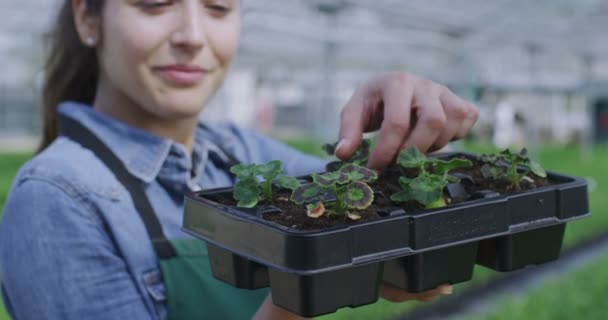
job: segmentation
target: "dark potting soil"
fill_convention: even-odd
[[[425,209],[424,206],[415,201],[410,201],[399,203],[395,203],[390,200],[389,196],[402,190],[399,184],[399,176],[405,176],[412,179],[418,175],[418,169],[405,169],[395,165],[393,165],[386,168],[380,175],[377,181],[370,184],[372,188],[386,197],[387,205],[399,207],[409,213],[421,211]],[[462,202],[469,199],[466,197],[451,197],[444,192],[444,197],[448,205]]]
[[[398,181],[400,176],[404,176],[411,178],[417,176],[419,170],[413,169],[405,169],[395,165],[393,165],[384,169],[380,174],[377,180],[369,184],[372,189],[382,196],[376,196],[375,202],[381,207],[398,207],[405,210],[407,212],[415,212],[423,210],[424,206],[415,201],[411,201],[400,203],[396,203],[390,200],[390,196],[395,193],[399,192],[401,188]]]
[[[461,168],[453,170],[453,173],[460,172],[468,175],[473,179],[473,184],[464,184],[467,192],[471,194],[479,191],[490,190],[503,194],[508,194],[525,191],[550,185],[552,183],[546,178],[542,178],[532,174],[527,176],[533,180],[533,182],[526,180],[522,180],[520,184],[520,191],[511,186],[511,182],[507,179],[488,179],[484,178],[481,169],[484,163],[477,160],[472,160],[473,164],[472,168]]]
[[[510,181],[506,179],[488,179],[484,178],[481,172],[481,168],[484,163],[476,160],[472,160],[473,166],[469,168],[461,168],[453,170],[449,173],[462,173],[471,177],[472,183],[463,182],[467,195],[462,197],[451,197],[444,193],[444,196],[448,205],[466,201],[476,192],[489,190],[497,192],[500,194],[508,194],[534,189],[552,184],[547,178],[543,178],[533,175],[529,175],[533,182],[525,180],[521,181],[519,191],[512,187]],[[392,165],[383,170],[376,182],[369,184],[375,191],[380,192],[388,197],[393,194],[401,190],[399,183],[399,177],[404,175],[410,179],[418,175],[418,169],[404,169],[396,165]],[[413,212],[425,209],[424,207],[414,201],[396,204],[388,200],[394,206],[396,205],[408,212]]]
[[[298,205],[288,200],[291,193],[287,190],[277,190],[273,195],[273,199],[259,203],[257,207],[273,206],[281,210],[261,213],[263,219],[297,230],[317,230],[374,220],[386,216],[385,208],[400,208],[409,213],[424,211],[424,206],[415,201],[410,201],[402,203],[396,203],[390,200],[390,195],[400,191],[399,177],[404,175],[412,179],[418,174],[417,169],[404,169],[395,164],[384,169],[379,175],[378,180],[369,184],[375,192],[374,203],[365,210],[354,211],[362,217],[358,220],[352,220],[345,215],[333,214],[325,214],[318,218],[309,218],[304,205]],[[481,172],[482,161],[473,160],[473,167],[455,169],[450,173],[459,173],[470,176],[472,182],[463,182],[467,195],[453,198],[444,193],[447,205],[468,201],[476,192],[489,190],[504,194],[509,194],[517,192],[506,179],[485,179]],[[531,175],[533,182],[522,180],[519,192],[549,185],[552,183],[547,179]],[[232,198],[230,194],[214,196],[212,200],[227,206],[236,206],[237,202]]]
[[[344,215],[338,214],[328,214],[327,212],[322,216],[318,218],[311,218],[307,216],[307,211],[305,206],[296,204],[288,200],[291,192],[285,191],[281,191],[269,204],[282,210],[279,212],[271,212],[262,214],[265,220],[271,221],[290,228],[300,230],[312,230],[325,229],[350,224],[367,221],[374,220],[380,217],[374,205],[370,206],[364,210],[359,210],[353,211],[361,216],[361,219],[353,220]]]
[[[358,210],[354,211],[362,217],[358,220],[352,220],[345,215],[333,214],[327,214],[327,212],[322,216],[318,218],[311,218],[307,216],[307,211],[304,205],[299,205],[289,201],[290,191],[284,190],[278,190],[273,193],[273,198],[269,201],[264,201],[258,204],[258,207],[271,206],[278,208],[281,211],[270,211],[261,215],[263,219],[297,230],[312,230],[325,229],[343,225],[373,220],[380,218],[382,216],[377,212],[375,203],[378,197],[375,197],[375,201],[373,205],[364,210]],[[223,195],[214,196],[212,200],[221,204],[231,206],[236,206],[238,202],[227,194]]]

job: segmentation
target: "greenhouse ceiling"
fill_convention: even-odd
[[[433,77],[454,81],[469,81],[473,79],[494,83],[529,85],[536,82],[558,86],[572,86],[588,78],[607,78],[606,61],[608,54],[608,0],[544,0],[540,1],[516,0],[242,0],[244,21],[241,48],[237,66],[264,70],[280,65],[291,70],[309,70],[313,67],[337,70],[375,71],[389,69],[407,69]],[[29,70],[33,61],[41,61],[40,36],[48,27],[52,17],[45,15],[56,7],[60,0],[1,0],[0,5],[4,17],[0,22],[0,56],[13,72]]]

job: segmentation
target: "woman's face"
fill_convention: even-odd
[[[100,60],[101,75],[100,84],[110,87],[110,91],[122,96],[156,117],[164,119],[180,119],[196,116],[222,83],[238,44],[240,29],[240,19],[239,0],[110,0],[105,2],[101,17],[103,37],[98,52]]]

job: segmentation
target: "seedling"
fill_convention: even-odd
[[[352,163],[362,166],[366,164],[371,153],[372,145],[371,141],[368,139],[363,139],[361,143],[353,156],[349,159],[345,161],[340,161],[336,162],[334,170],[338,170],[345,165]],[[335,153],[338,142],[332,144],[327,143],[323,145],[323,149],[327,154],[331,156],[335,155]]]
[[[400,152],[397,159],[398,164],[405,168],[413,168],[418,170],[418,175],[411,179],[404,176],[400,177],[399,184],[402,190],[392,195],[390,199],[396,202],[404,202],[414,200],[425,206],[425,208],[433,208],[442,207],[446,205],[443,195],[443,189],[450,183],[458,182],[459,179],[448,174],[452,169],[472,166],[472,162],[466,159],[453,158],[447,161],[433,158],[428,158],[415,147],[411,147]]]
[[[521,189],[521,182],[524,180],[532,180],[528,175],[530,172],[536,176],[544,178],[547,176],[545,171],[539,163],[529,158],[527,154],[527,149],[523,148],[519,153],[513,153],[508,149],[496,154],[485,154],[480,157],[484,164],[481,168],[481,172],[484,178],[501,179],[506,179],[511,183],[509,187],[519,192]],[[517,169],[521,167],[526,168],[521,171]]]
[[[349,211],[353,209],[360,210],[366,209],[373,202],[374,196],[373,191],[367,183],[377,179],[377,175],[375,171],[366,168],[354,163],[348,163],[337,171],[328,172],[323,174],[312,174],[313,182],[301,185],[293,190],[291,199],[294,203],[307,205],[308,215],[310,217],[316,218],[320,216],[325,212],[332,214],[338,214],[347,216],[351,219],[356,220],[361,218],[356,212]],[[334,202],[324,203],[328,194],[336,197]]]
[[[231,167],[229,170],[237,176],[238,181],[234,187],[233,196],[238,202],[237,206],[241,207],[250,208],[255,207],[261,200],[268,200],[272,198],[272,184],[276,177],[283,173],[282,162],[278,160],[274,160],[264,164],[239,164]],[[300,183],[296,178],[289,176],[282,176],[277,179],[278,186],[292,190],[298,187]],[[264,179],[259,180],[260,176]]]

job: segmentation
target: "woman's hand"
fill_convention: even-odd
[[[305,318],[292,313],[278,306],[274,305],[272,300],[272,296],[270,293],[267,297],[254,316],[251,320],[300,320],[311,319],[309,318]]]
[[[385,299],[392,302],[401,302],[405,301],[416,300],[426,302],[430,302],[435,298],[441,295],[450,295],[453,291],[453,287],[450,285],[442,285],[432,290],[427,291],[418,293],[410,293],[395,287],[388,285],[382,285],[380,292],[380,296]]]
[[[426,302],[431,301],[438,296],[451,294],[453,289],[451,285],[442,285],[433,290],[417,293],[409,293],[400,289],[387,285],[382,285],[380,291],[380,295],[382,298],[392,302],[401,302],[415,300]],[[298,320],[311,319],[302,317],[301,317],[273,304],[271,294],[266,299],[252,319],[255,320],[261,319],[268,320]]]
[[[388,73],[373,79],[356,91],[341,113],[341,124],[336,155],[341,159],[347,159],[353,155],[360,143],[364,132],[380,129],[377,142],[369,158],[368,168],[381,169],[393,161],[400,149],[415,146],[423,152],[433,151],[441,148],[453,140],[463,138],[478,119],[479,112],[477,107],[454,94],[447,87],[411,74],[403,73]]]

